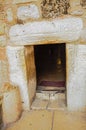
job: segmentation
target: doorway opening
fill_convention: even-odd
[[[64,43],[60,44],[55,44],[39,45],[35,45],[34,47],[35,61],[36,69],[37,85],[37,91],[51,91],[64,92],[66,89],[66,50],[65,52],[66,44]]]

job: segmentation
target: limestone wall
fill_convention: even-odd
[[[24,89],[24,86],[27,91],[26,94],[26,98],[25,96],[21,94],[22,98],[24,109],[27,109],[28,105],[30,108],[29,99],[28,88],[28,84],[26,79],[28,78],[26,74],[27,72],[25,61],[25,54],[24,56],[25,49],[25,45],[43,44],[52,43],[67,43],[69,46],[72,42],[72,46],[77,43],[78,45],[76,47],[80,54],[82,50],[81,59],[83,54],[84,56],[83,46],[80,45],[82,44],[86,45],[86,2],[83,0],[54,0],[50,2],[50,0],[4,0],[0,0],[0,88],[5,82],[9,81],[19,85],[21,93]],[[17,52],[19,47],[21,51],[23,48],[23,52],[18,52],[18,54],[22,53],[23,57],[18,57],[20,61],[23,58],[23,65],[20,63],[21,68],[18,68],[18,64],[16,57],[17,53],[15,54],[16,50]],[[20,69],[21,75],[19,78],[20,81],[21,77],[25,76],[22,81],[24,84],[18,82],[18,80],[16,76],[17,69]],[[82,75],[84,75],[80,78],[82,78],[83,83],[82,86],[84,92],[85,90],[85,81],[83,81],[83,79],[85,79],[85,68],[83,68]],[[72,103],[73,101],[71,98],[70,100],[71,90],[70,84],[68,90],[68,96],[69,100],[68,101],[70,107]],[[83,65],[78,56],[78,58],[76,58],[76,62],[79,64],[78,69],[86,65],[85,64],[84,62]],[[81,72],[76,73],[71,73],[74,75],[74,74],[78,77],[80,77],[79,76]],[[15,66],[16,64],[16,68],[12,68],[13,64],[11,65],[12,59]],[[68,62],[69,66],[73,66],[72,61]],[[73,50],[69,53],[67,54],[69,55],[74,52],[74,47]],[[83,96],[81,96],[81,103],[83,99]],[[80,81],[77,77],[77,82]],[[24,69],[23,67],[21,67],[25,64]],[[76,69],[75,68],[74,72],[78,70]],[[69,78],[71,77],[68,72]]]
[[[85,95],[86,91],[86,55],[85,57],[86,53],[86,45],[79,45],[78,43],[76,44],[68,44],[66,45],[67,57],[67,82],[66,80],[67,86],[66,85],[67,89],[67,105],[69,110],[78,110],[83,109],[83,111],[86,107],[86,93]]]

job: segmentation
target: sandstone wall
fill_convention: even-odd
[[[54,0],[50,2],[49,0],[4,0],[0,0],[0,88],[5,82],[9,81],[17,83],[17,85],[22,86],[14,77],[12,80],[11,76],[15,77],[15,75],[13,75],[17,70],[15,71],[16,68],[11,68],[13,67],[11,65],[12,54],[14,58],[14,62],[18,68],[16,60],[16,55],[14,53],[18,50],[17,46],[23,46],[23,54],[25,50],[24,45],[42,44],[53,43],[61,43],[63,42],[68,43],[69,46],[72,41],[72,45],[78,43],[78,47],[77,48],[79,51],[81,47],[83,50],[83,48],[80,44],[86,44],[86,4],[85,0]],[[19,68],[21,72],[23,77],[25,73],[25,75],[27,79],[26,73],[26,69],[24,73],[24,69]],[[28,87],[27,82],[24,81],[25,83],[21,90],[23,91],[25,85],[28,92]],[[12,47],[9,53],[9,51],[8,51],[10,47],[8,46],[15,46],[15,48],[12,53]],[[28,107],[29,101],[27,101],[27,103],[23,105],[25,109]],[[14,73],[12,72],[12,76],[9,72],[12,70],[10,69],[14,69]],[[26,98],[24,98],[24,94],[22,100],[26,102]],[[82,75],[84,75],[84,80],[85,78],[84,72],[85,70],[84,68]],[[25,64],[24,54],[23,57],[23,63]],[[20,57],[19,61],[22,58]],[[17,53],[21,53],[21,51]],[[22,67],[22,63],[20,63],[21,65]],[[28,99],[28,95],[27,93],[27,97]],[[78,63],[81,64],[81,63],[82,62]],[[79,76],[79,75],[80,74],[76,75]]]

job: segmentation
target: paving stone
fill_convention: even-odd
[[[51,130],[52,124],[52,117],[53,113],[49,111],[43,110],[44,111],[40,110],[42,111],[36,111],[28,112],[24,113],[21,119],[15,124],[6,130]]]
[[[48,109],[54,110],[58,110],[59,109],[64,110],[66,106],[66,105],[65,101],[66,103],[65,98],[65,94],[63,93],[58,93],[54,95],[51,94],[50,96],[50,100],[48,105]]]
[[[33,103],[31,107],[33,109],[46,109],[48,104],[48,100],[44,100],[39,98],[36,98]]]
[[[85,117],[84,119],[83,116],[80,116],[79,113],[71,113],[70,111],[70,113],[62,111],[55,111],[54,116],[54,118],[53,123],[54,121],[53,126],[53,130],[86,130],[86,116],[85,118],[86,114],[85,112],[85,114],[84,118]]]
[[[38,93],[37,91],[36,96],[36,97],[44,100],[49,100],[49,93],[47,92],[42,93],[44,92],[42,92]]]

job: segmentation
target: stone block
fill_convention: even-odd
[[[13,3],[16,4],[24,3],[29,2],[38,1],[40,0],[13,0]]]
[[[70,42],[78,40],[80,37],[81,31],[83,27],[83,22],[81,18],[71,17],[70,16],[68,17],[61,18],[48,21],[44,20],[42,21],[38,21],[30,22],[20,25],[19,24],[12,26],[10,30],[9,31],[9,35],[11,43],[16,45],[26,45],[30,43],[30,44],[38,41],[38,42],[42,41],[41,42],[45,40],[45,41],[49,41],[49,40],[53,41],[57,41],[56,40],[63,43],[64,42]]]
[[[38,7],[34,4],[30,4],[26,6],[22,6],[18,8],[17,15],[18,19],[23,21],[27,20],[32,19],[32,20],[40,18],[40,15]]]
[[[35,99],[32,104],[31,108],[34,110],[46,109],[48,105],[48,100],[44,100],[39,98],[35,98]]]
[[[30,108],[29,95],[28,88],[28,84],[26,70],[25,54],[24,53],[25,51],[23,46],[21,47],[15,46],[17,47],[7,46],[6,51],[8,59],[9,65],[9,69],[10,75],[9,73],[10,79],[10,81],[14,84],[19,87],[20,91],[21,97],[23,108],[23,110],[29,110]]]
[[[82,1],[78,0],[70,0],[70,7],[68,13],[69,11],[69,14],[77,16],[80,16],[84,14],[82,13],[84,13],[80,3]]]
[[[0,47],[0,60],[5,60],[6,58],[6,49],[4,47]]]
[[[67,66],[68,70],[67,69],[68,73],[67,88],[67,105],[69,110],[74,111],[81,110],[85,108],[86,108],[86,81],[85,83],[86,75],[86,70],[85,72],[86,68],[86,45],[80,45],[79,43],[74,45],[68,44],[66,45],[68,56],[67,60],[68,60]]]
[[[76,112],[78,113],[72,113],[64,111],[55,111],[54,115],[53,124],[53,130],[85,130],[86,128],[85,118],[83,118],[85,114],[85,112],[81,113]]]
[[[2,60],[0,60],[0,86],[1,88],[4,84],[4,83],[9,81],[9,77],[8,74],[9,76],[8,71],[8,66],[6,61]]]
[[[6,37],[4,36],[0,36],[0,46],[2,46],[2,47],[6,45]]]
[[[0,35],[3,35],[5,32],[5,23],[2,21],[0,21]]]
[[[8,22],[12,22],[13,20],[13,13],[11,8],[8,8],[6,12],[7,16],[7,20]]]
[[[81,37],[80,38],[81,42],[86,44],[86,28],[84,28],[81,33]]]
[[[20,120],[15,124],[14,124],[5,130],[51,130],[52,128],[52,122],[53,112],[45,110],[40,110],[42,111],[37,110],[35,111],[25,112]]]
[[[3,119],[4,125],[11,123],[18,120],[20,116],[22,111],[22,107],[21,102],[20,93],[18,87],[13,86],[7,83],[6,83],[4,87],[3,88],[3,96],[2,105],[3,115]]]

